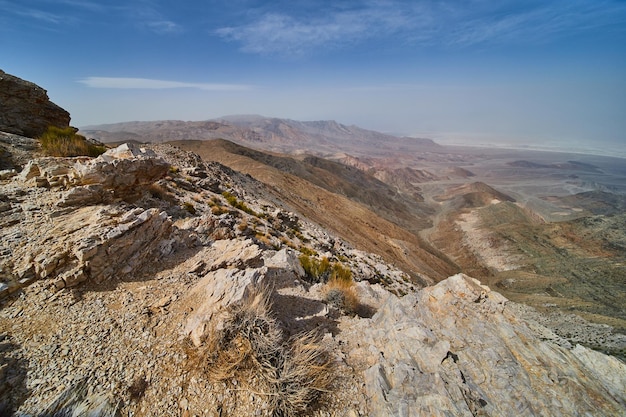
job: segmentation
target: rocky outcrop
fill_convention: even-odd
[[[152,151],[124,145],[98,158],[34,158],[22,170],[0,178],[0,287],[5,297],[0,300],[0,404],[17,415],[48,415],[59,409],[153,416],[209,415],[213,409],[229,415],[272,416],[269,394],[246,388],[246,381],[234,377],[217,384],[208,375],[205,343],[213,330],[228,326],[229,309],[247,305],[248,295],[260,287],[269,290],[272,320],[276,320],[286,341],[314,330],[328,351],[336,377],[332,392],[325,392],[318,405],[320,415],[381,416],[620,415],[626,404],[624,393],[626,371],[622,362],[580,346],[573,348],[535,321],[532,325],[506,299],[466,275],[453,276],[432,287],[417,289],[403,273],[374,255],[356,250],[279,203],[259,182],[214,163],[203,163],[198,157],[161,144]],[[349,267],[356,282],[352,287],[362,307],[349,314],[329,301],[326,285],[307,278],[298,258],[302,254],[329,259]]]
[[[50,101],[45,90],[35,84],[6,73],[0,70],[0,131],[11,133],[33,138],[41,135],[50,126],[65,127],[69,126],[70,116],[68,112]]]
[[[621,416],[626,406],[625,386],[626,366],[618,360],[578,346],[571,351],[541,339],[507,308],[507,300],[472,278],[460,274],[400,299],[391,297],[373,318],[339,337],[353,348],[348,351],[347,362],[363,370],[370,416],[575,416],[594,415]]]
[[[2,241],[0,263],[0,293],[6,293],[39,279],[52,278],[56,288],[72,287],[88,279],[100,282],[115,276],[120,277],[133,271],[157,251],[167,251],[169,246],[165,243],[172,230],[172,223],[167,213],[156,208],[131,207],[119,200],[142,192],[142,188],[162,177],[170,166],[151,152],[127,145],[123,145],[95,159],[86,157],[70,158],[45,157],[31,160],[3,189],[5,200],[0,207],[4,214],[0,220]]]
[[[79,162],[74,167],[76,183],[80,185],[90,185],[97,184],[106,189],[112,190],[117,196],[121,196],[136,193],[138,188],[153,183],[165,176],[168,171],[169,164],[159,157],[152,151],[132,144],[126,143],[108,151],[97,158],[83,163]]]
[[[210,327],[214,329],[220,329],[223,313],[231,306],[241,302],[257,288],[264,287],[271,291],[275,291],[285,286],[285,281],[290,286],[305,274],[294,251],[290,249],[284,249],[278,252],[262,250],[250,240],[224,241],[216,242],[206,253],[206,259],[211,259],[210,263],[198,265],[195,269],[208,271],[195,285],[190,291],[184,304],[191,308],[193,312],[186,321],[184,332],[196,346],[200,346]]]

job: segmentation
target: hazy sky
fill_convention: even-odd
[[[589,146],[626,148],[626,0],[575,0],[371,1],[135,0],[110,0],[106,2],[71,0],[0,0],[0,69],[47,88],[50,98],[70,112],[74,126],[122,121],[167,119],[202,120],[232,114],[257,114],[301,120],[335,119],[339,122],[387,132],[428,136],[444,142],[509,143],[540,145],[585,144]]]

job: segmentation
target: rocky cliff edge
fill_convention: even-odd
[[[206,339],[224,324],[230,308],[247,302],[249,294],[263,287],[269,293],[271,314],[285,340],[314,330],[328,355],[333,382],[299,413],[312,415],[373,416],[544,416],[625,415],[626,366],[616,359],[580,346],[570,347],[547,329],[529,324],[512,309],[506,299],[468,276],[457,275],[422,290],[409,283],[406,275],[372,255],[357,250],[289,211],[255,180],[172,147],[155,145],[151,149],[124,145],[96,158],[34,158],[19,172],[9,172],[0,178],[0,276],[3,300],[0,312],[0,396],[5,412],[26,415],[54,414],[54,407],[99,407],[100,415],[171,416],[214,415],[277,415],[273,394],[254,389],[235,377],[215,382],[201,356]],[[348,310],[328,299],[323,286],[307,277],[298,257],[316,252],[347,266],[352,270],[360,308]]]

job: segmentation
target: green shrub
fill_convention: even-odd
[[[303,246],[298,250],[304,255],[313,256],[317,256],[317,252],[312,249],[308,248],[308,247]]]
[[[243,202],[238,200],[234,195],[227,191],[224,191],[222,194],[227,201],[231,206],[243,211],[251,215],[259,217],[258,216],[258,215],[255,211],[250,208]]]
[[[189,213],[193,215],[197,214],[196,213],[196,210],[194,206],[191,202],[184,202],[182,205],[183,209],[184,209]]]
[[[349,267],[344,267],[341,263],[337,262],[332,265],[332,268],[330,276],[330,280],[334,280],[347,283],[352,281],[352,273]]]
[[[299,258],[301,264],[304,270],[307,275],[312,281],[317,282],[326,281],[328,278],[331,265],[327,257],[323,257],[321,260],[310,256],[305,254],[301,254]]]
[[[97,157],[106,151],[106,147],[90,143],[84,136],[77,134],[75,129],[71,127],[61,128],[54,126],[50,126],[46,132],[39,138],[44,153],[50,156],[63,157],[84,156]]]

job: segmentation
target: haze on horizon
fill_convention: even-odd
[[[615,0],[488,1],[380,0],[350,1],[322,1],[194,0],[173,3],[162,0],[115,0],[105,3],[88,0],[0,0],[0,69],[43,86],[52,100],[69,111],[75,126],[137,120],[181,119],[204,120],[231,114],[255,114],[300,120],[330,119],[384,132],[429,137],[441,143],[486,144],[601,149],[616,155],[626,155],[626,2]]]

